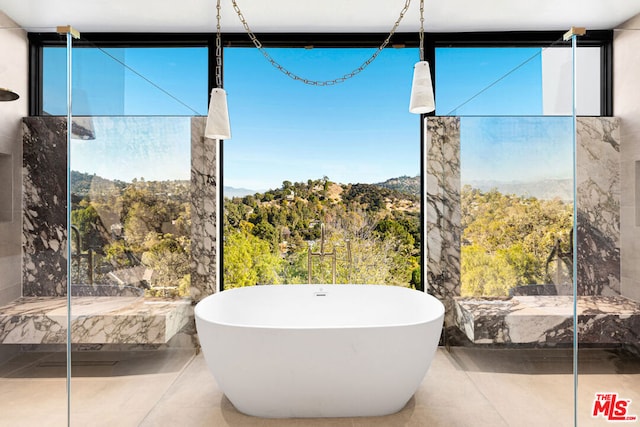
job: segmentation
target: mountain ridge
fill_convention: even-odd
[[[533,197],[543,200],[550,200],[557,198],[563,201],[573,201],[573,179],[543,179],[534,181],[508,181],[486,180],[472,180],[461,183],[463,185],[469,185],[484,192],[490,191],[494,189],[503,194],[514,194],[518,196],[529,197]]]
[[[518,196],[531,197],[546,200],[557,198],[564,201],[573,201],[573,179],[550,179],[530,181],[471,180],[462,182],[462,185],[469,185],[484,192],[490,191],[494,189],[504,194],[514,194]],[[81,195],[88,194],[91,185],[98,186],[112,185],[121,189],[126,186],[127,182],[115,179],[104,178],[94,174],[72,171],[73,192]],[[409,195],[419,197],[421,187],[420,176],[404,176],[394,177],[371,185]],[[264,193],[268,191],[239,188],[224,185],[224,196],[228,198],[242,197]],[[343,185],[356,185],[361,183]]]

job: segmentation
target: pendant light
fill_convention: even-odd
[[[220,0],[217,0],[217,18],[216,51],[216,87],[212,89],[211,94],[204,136],[208,138],[220,140],[231,138],[230,125],[228,112],[226,91],[222,87],[222,75],[221,58],[222,54],[220,16]]]
[[[18,94],[9,89],[4,88],[0,88],[0,102],[3,101],[13,101],[18,99],[19,98]]]
[[[424,60],[424,0],[420,0],[420,18],[419,47],[420,61],[414,65],[414,70],[409,110],[412,114],[423,114],[435,111],[435,106],[430,67],[429,62]]]

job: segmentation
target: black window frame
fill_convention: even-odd
[[[478,47],[547,47],[552,45],[570,47],[572,42],[563,40],[564,31],[529,31],[525,32],[484,32],[462,33],[433,33],[425,34],[425,44],[429,45],[435,57],[435,48]],[[596,30],[587,31],[585,35],[577,38],[577,47],[600,47],[600,116],[613,116],[613,30]],[[437,65],[435,58],[431,69],[436,69]]]
[[[435,49],[441,47],[545,47],[553,44],[570,46],[569,42],[562,42],[563,31],[506,31],[492,32],[424,33],[424,57],[431,65],[432,80],[435,84],[436,61]],[[81,38],[73,42],[76,47],[208,47],[208,94],[216,84],[215,33],[106,33],[83,33]],[[257,37],[265,47],[314,47],[349,48],[378,47],[386,37],[387,33],[257,33]],[[66,47],[66,37],[56,33],[28,33],[29,47],[29,115],[34,116],[42,115],[43,48],[53,46]],[[613,112],[613,30],[589,31],[578,39],[578,46],[601,47],[601,116],[611,116]],[[424,218],[426,178],[424,174],[424,143],[425,139],[423,121],[427,115],[422,115],[417,123],[420,128],[420,205],[421,248],[420,253],[420,277],[423,291],[427,290],[424,260],[426,248]],[[246,33],[223,33],[222,38],[222,82],[224,75],[224,47],[252,47],[253,43]],[[417,33],[394,33],[387,48],[419,47],[419,38]],[[218,189],[224,186],[223,158],[224,154],[224,141],[220,141]],[[224,259],[224,248],[219,244],[219,271],[223,273]],[[218,191],[218,203],[223,213],[224,201],[224,191]],[[218,226],[218,241],[223,242],[223,227]],[[218,278],[220,290],[224,289],[223,274]]]
[[[383,33],[264,33],[255,35],[265,48],[378,48],[389,34]],[[426,115],[434,115],[435,113],[421,115],[417,123],[419,127],[420,183],[420,280],[421,286],[419,290],[426,291],[426,275],[424,262],[425,254],[425,243],[426,231],[424,226],[426,202],[425,198],[426,178],[422,171],[424,170],[425,138],[423,122]],[[385,49],[404,48],[419,48],[419,37],[417,33],[395,33]],[[225,47],[237,47],[256,48],[246,33],[227,33],[222,36],[223,52]],[[224,141],[220,141],[219,162],[220,187],[224,189]],[[224,290],[224,245],[221,243],[219,247],[220,276],[219,281],[220,291]],[[424,49],[425,60],[433,62],[435,58],[435,48],[428,49]],[[220,211],[224,213],[224,191],[218,191],[218,200]],[[220,241],[223,242],[223,227],[219,226],[219,232]],[[431,66],[432,82],[435,77],[435,69]],[[416,56],[416,62],[420,58]]]
[[[167,33],[82,33],[81,38],[73,41],[73,47],[127,48],[164,47],[208,47],[208,70],[215,70],[215,35],[206,33],[181,34]],[[29,47],[29,102],[28,111],[31,116],[38,116],[43,115],[43,49],[47,47],[66,47],[66,36],[55,33],[28,33]],[[211,88],[215,81],[215,77],[208,72],[208,92]]]

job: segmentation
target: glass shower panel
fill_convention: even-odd
[[[633,270],[638,264],[632,242],[637,239],[633,206],[636,202],[635,161],[637,154],[635,136],[623,133],[629,122],[623,128],[619,117],[583,117],[581,111],[585,98],[581,84],[580,75],[585,66],[584,59],[578,55],[573,58],[577,76],[572,85],[576,94],[574,109],[578,115],[575,122],[577,226],[576,284],[577,354],[575,399],[577,425],[611,425],[617,423],[632,425],[638,422],[640,415],[640,310],[640,299],[635,291],[637,284]],[[636,117],[628,111],[637,109],[633,102],[629,103],[629,93],[634,93],[634,82],[638,79],[626,79],[622,67],[617,70],[616,82],[620,82],[614,98],[616,114],[626,117]],[[616,38],[616,55],[626,58],[637,49],[640,32],[626,29],[620,31]],[[580,53],[581,37],[574,38],[574,50]]]
[[[447,358],[465,372],[465,381],[479,393],[473,400],[490,405],[490,412],[508,425],[571,425],[573,403],[572,348],[571,237],[573,196],[571,173],[571,117],[459,117],[460,139],[460,286],[451,296],[451,325],[446,332],[448,345]],[[446,271],[454,272],[453,265],[445,265]],[[438,268],[437,264],[427,266],[427,270]]]
[[[427,118],[427,288],[443,299],[447,308],[442,362],[456,367],[461,374],[457,384],[465,394],[465,401],[482,406],[482,419],[493,425],[549,426],[573,424],[572,246],[573,206],[572,143],[572,121],[570,116],[551,116],[544,110],[545,78],[542,53],[551,46],[525,48],[436,48],[436,101],[438,117]]]
[[[572,266],[571,241],[573,198],[571,131],[571,119],[567,117],[463,117],[460,122],[461,200],[462,224],[461,253],[461,295],[473,297],[505,297],[517,295],[572,295]]]
[[[201,212],[199,203],[193,204],[192,147],[199,151],[203,143],[204,117],[207,100],[206,48],[134,48],[106,49],[82,46],[74,48],[74,103],[70,163],[71,185],[71,273],[72,352],[71,421],[78,424],[117,425],[125,417],[133,425],[138,425],[157,404],[195,354],[192,295],[200,292],[193,267],[192,212]],[[95,389],[105,398],[96,403]],[[210,260],[216,253],[210,249],[206,255]]]
[[[475,47],[445,48],[436,48],[436,116],[493,115],[542,115],[543,92],[542,87],[542,47]]]
[[[74,116],[189,116],[206,115],[207,105],[207,49],[203,47],[97,47],[84,39],[74,48],[73,82]],[[66,113],[65,96],[65,48],[48,46],[43,48],[43,115],[62,115]]]
[[[572,58],[570,46],[559,41],[551,46],[525,47],[448,47],[436,48],[436,114],[442,116],[461,116],[478,115],[483,116],[546,115],[570,116],[572,112]],[[601,69],[600,65],[601,49],[597,47],[579,47],[578,52],[578,61],[581,65],[577,76],[580,95],[578,115],[600,115],[601,95],[600,78]]]

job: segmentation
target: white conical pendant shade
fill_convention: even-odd
[[[420,61],[415,64],[414,69],[413,81],[411,94],[409,112],[417,114],[422,114],[431,112],[435,110],[435,104],[429,63],[426,61]]]
[[[225,90],[221,88],[212,89],[207,120],[205,130],[204,136],[208,138],[221,140],[222,139],[226,140],[231,138],[230,125],[227,104],[227,98]]]

